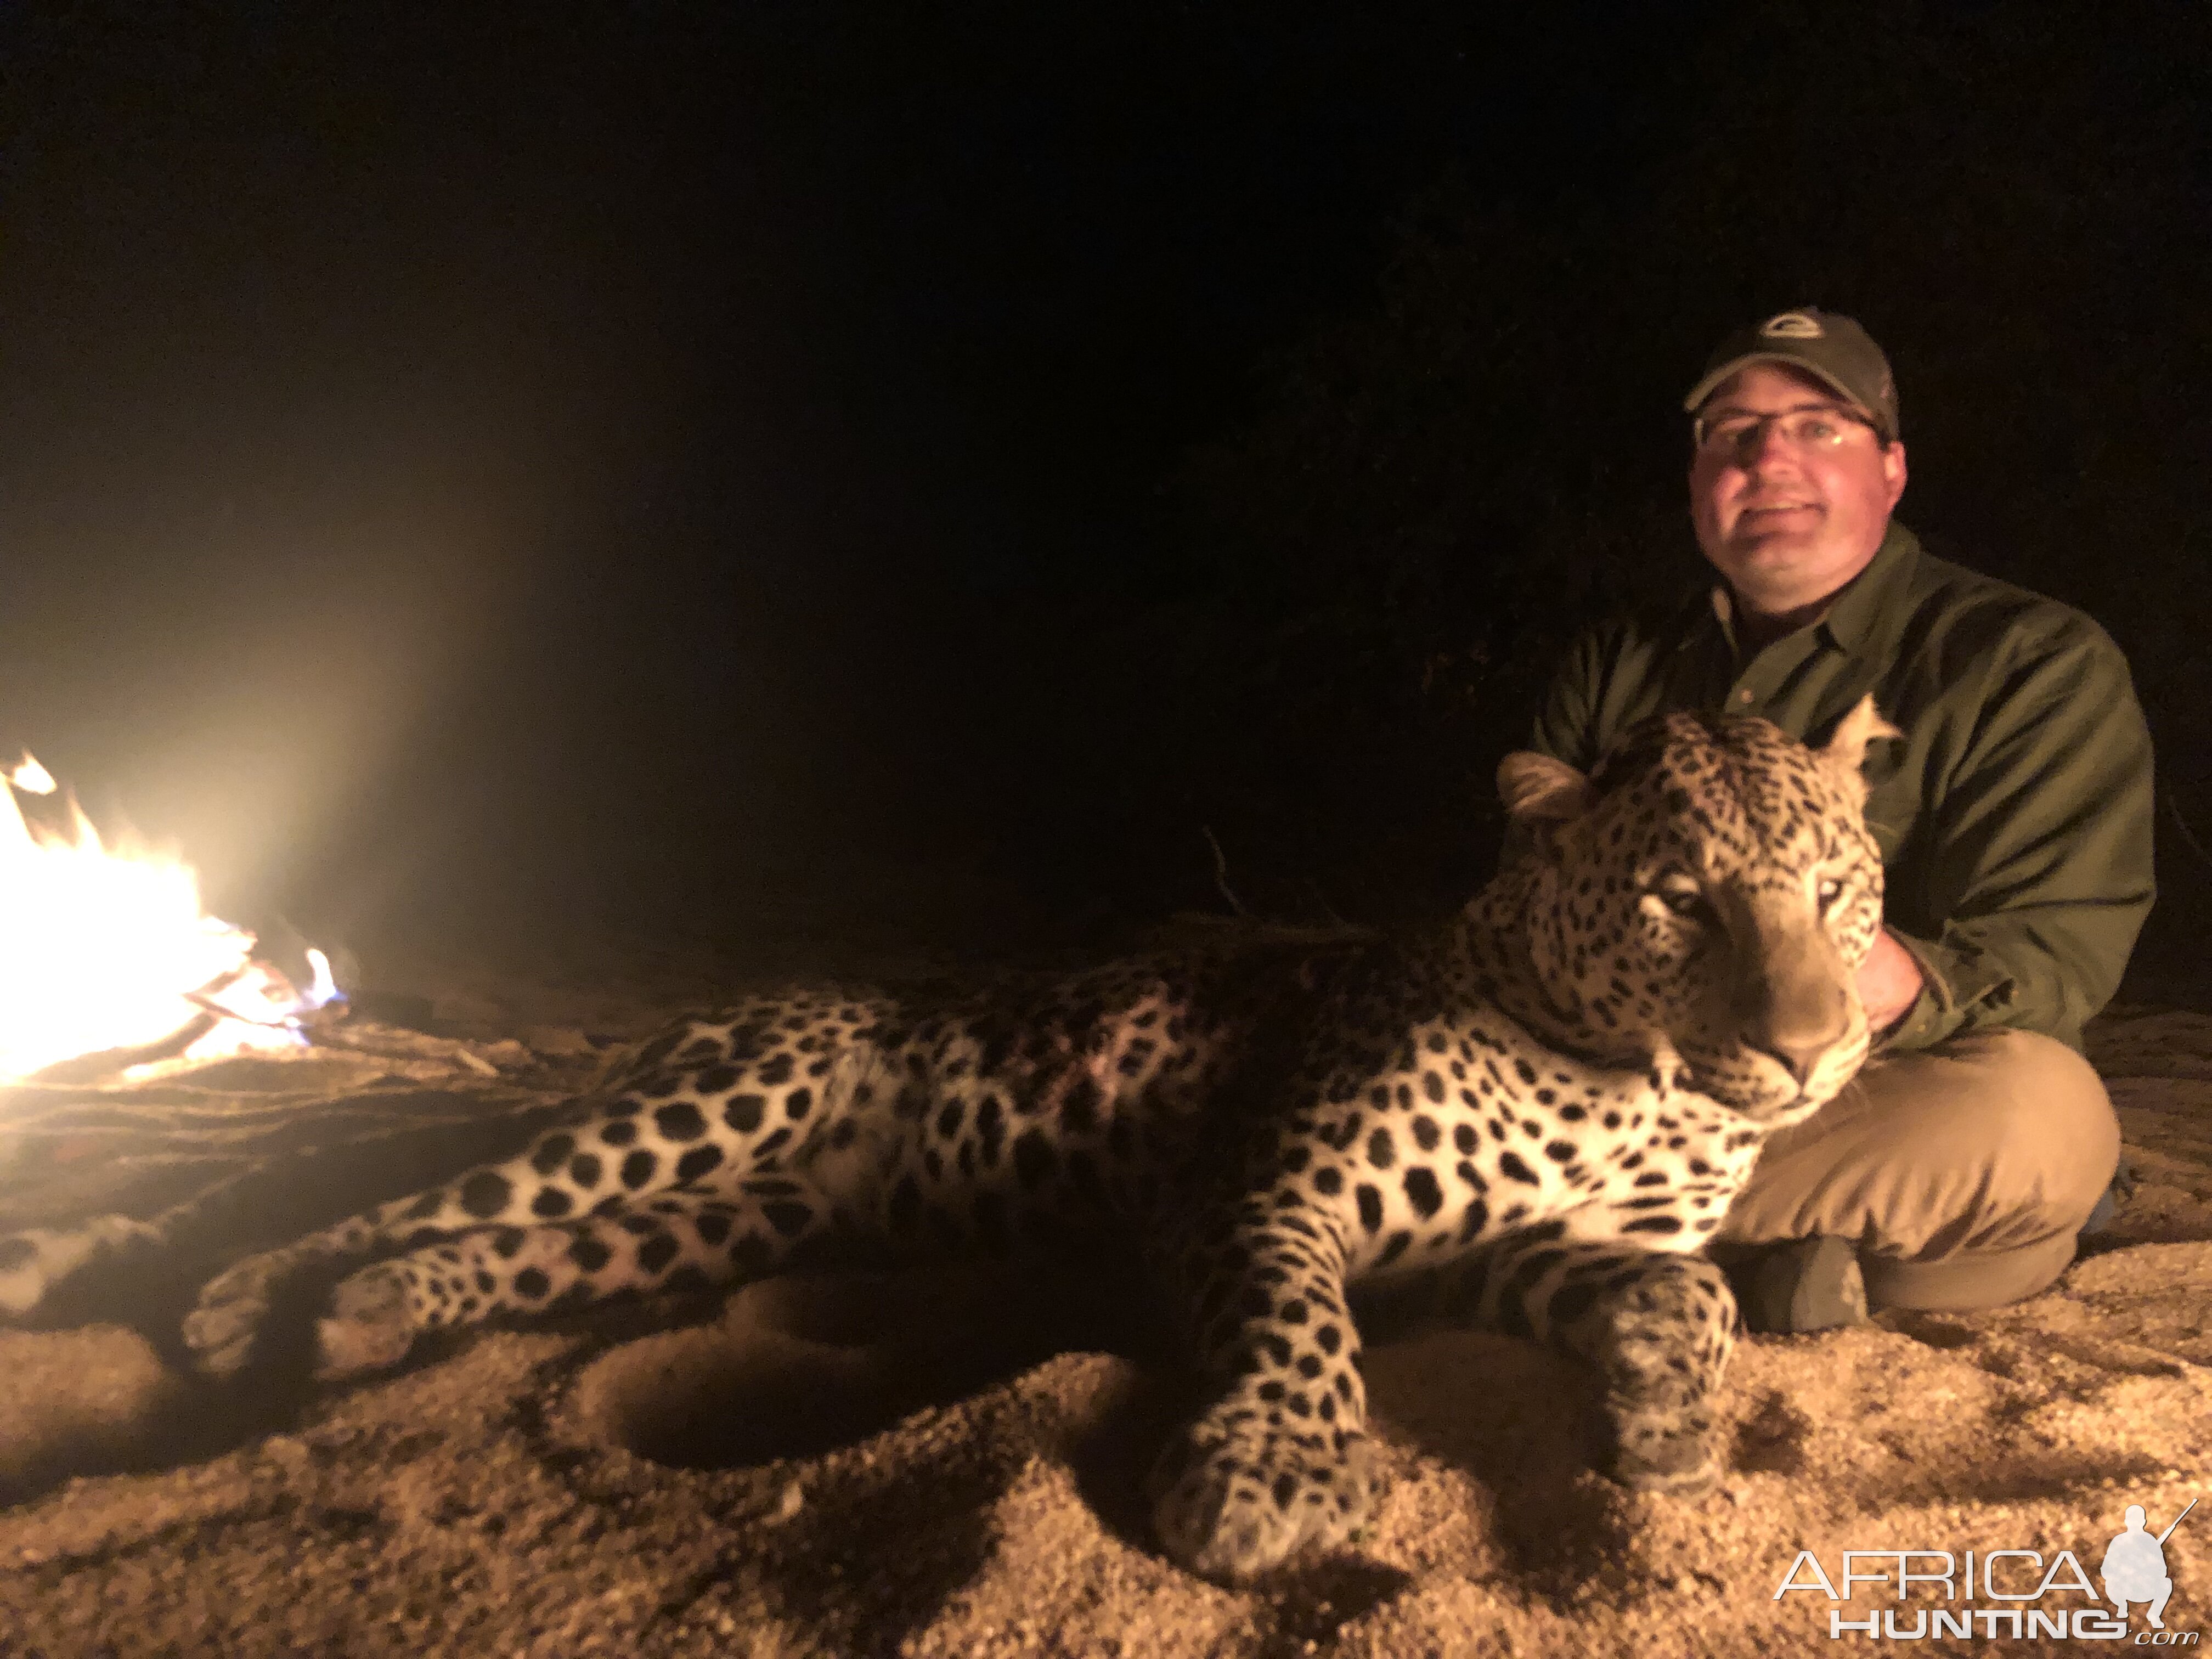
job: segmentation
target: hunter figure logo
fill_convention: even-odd
[[[2166,1530],[2154,1537],[2146,1531],[2146,1512],[2141,1505],[2130,1505],[2125,1512],[2126,1530],[2112,1538],[2100,1567],[2108,1597],[2115,1606],[2115,1617],[2125,1620],[2130,1601],[2146,1601],[2148,1623],[2155,1629],[2164,1630],[2162,1613],[2172,1589],[2172,1579],[2166,1575],[2162,1546],[2197,1501],[2193,1498]]]
[[[1848,1632],[1874,1638],[1910,1641],[1946,1637],[2022,1639],[2130,1640],[2130,1605],[2143,1607],[2149,1627],[2132,1633],[2132,1645],[2189,1647],[2199,1643],[2197,1632],[2168,1632],[2162,1615],[2175,1586],[2167,1572],[2162,1547],[2198,1501],[2193,1497],[2161,1533],[2150,1533],[2143,1505],[2127,1507],[2124,1530],[2112,1537],[2100,1563],[2103,1597],[2073,1550],[2061,1549],[2048,1559],[2036,1550],[2005,1548],[1962,1553],[1930,1549],[1846,1550],[1842,1554],[1840,1573],[1832,1579],[1814,1551],[1800,1550],[1773,1594],[1776,1601],[1792,1591],[1821,1594],[1832,1603],[1852,1602],[1855,1587],[1875,1586],[1866,1599],[1892,1599],[1898,1606],[1864,1608],[1864,1618],[1847,1618],[1840,1605],[1829,1609],[1829,1636],[1837,1640]]]
[[[1808,339],[1825,337],[1825,328],[1817,318],[1800,310],[1778,313],[1761,325],[1759,332],[1763,337],[1775,338]]]

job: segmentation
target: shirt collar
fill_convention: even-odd
[[[1902,592],[1911,582],[1920,550],[1917,537],[1903,525],[1892,519],[1871,562],[1843,588],[1815,626],[1823,641],[1847,653],[1856,650],[1869,635],[1890,595]],[[1723,641],[1733,642],[1733,598],[1724,581],[1708,589],[1705,604],[1694,608],[1717,627]],[[1693,644],[1702,630],[1693,627],[1686,632],[1676,648],[1686,648]]]
[[[1909,529],[1892,519],[1872,561],[1838,595],[1817,626],[1823,630],[1828,641],[1847,653],[1855,651],[1868,640],[1891,594],[1902,592],[1910,583],[1920,550],[1917,538]]]

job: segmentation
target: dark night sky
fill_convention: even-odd
[[[1007,641],[1010,618],[1042,605],[1103,615],[1179,580],[1162,493],[1188,447],[1250,416],[1262,362],[1319,320],[1370,304],[1398,216],[1439,179],[1540,216],[1603,215],[1638,190],[1641,164],[1698,119],[1677,76],[1707,30],[1700,8],[1611,3],[1513,9],[978,6],[17,6],[0,16],[6,143],[0,155],[0,744],[28,745],[103,808],[184,842],[220,898],[249,912],[280,902],[331,928],[459,925],[459,915],[632,905],[653,925],[696,903],[726,917],[767,892],[874,906],[923,882],[966,892],[1007,830],[1050,836],[1057,808],[1014,806],[994,717],[1052,694]]]

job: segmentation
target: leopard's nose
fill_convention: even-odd
[[[1789,910],[1753,910],[1754,925],[1764,948],[1747,952],[1735,1002],[1741,1042],[1778,1062],[1802,1090],[1824,1057],[1848,1036],[1853,1018],[1848,973],[1834,945],[1823,932]]]
[[[1827,1039],[1800,1042],[1778,1040],[1770,1037],[1765,1040],[1747,1039],[1747,1045],[1778,1062],[1802,1089],[1807,1083],[1814,1066],[1831,1045]]]
[[[1743,1043],[1776,1060],[1802,1088],[1824,1057],[1847,1036],[1850,1011],[1841,986],[1820,982],[1783,988],[1771,987],[1741,1030]]]

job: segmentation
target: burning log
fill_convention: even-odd
[[[55,780],[27,756],[0,787],[0,1079],[73,1083],[120,1074],[137,1065],[303,1047],[302,1018],[337,996],[325,957],[310,950],[315,982],[304,993],[252,954],[254,935],[203,913],[192,870],[175,858],[129,847],[110,849],[73,799],[66,799],[69,830],[55,829],[56,807],[43,802],[27,819],[16,796],[55,797]]]

